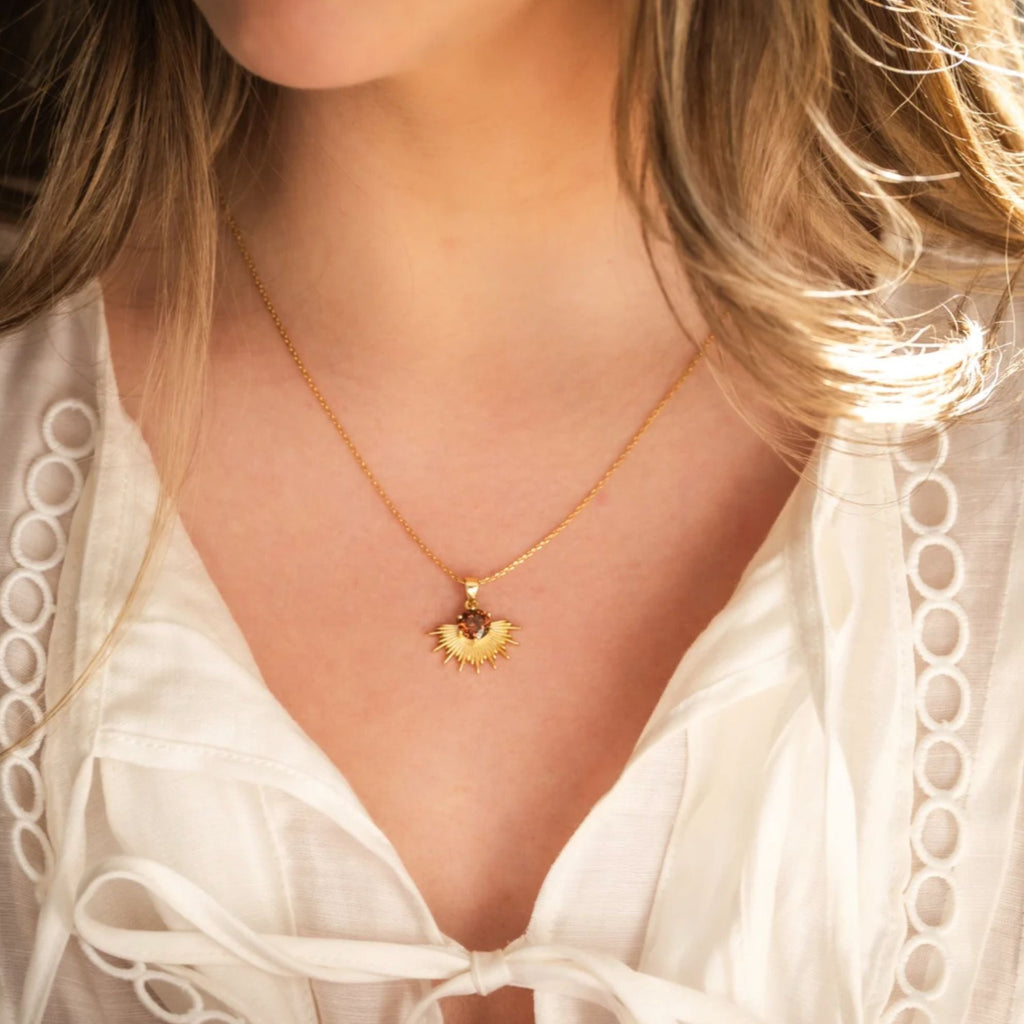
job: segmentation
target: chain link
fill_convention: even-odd
[[[271,319],[313,395],[350,451],[357,463],[388,509],[410,537],[430,560],[450,578],[463,585],[471,578],[481,585],[497,580],[518,567],[543,548],[580,515],[628,456],[653,423],[694,371],[715,337],[709,334],[700,350],[649,414],[638,430],[595,484],[564,519],[527,550],[503,567],[484,577],[461,577],[443,562],[423,540],[400,512],[373,473],[315,383],[290,338],[271,300],[235,219],[225,205],[224,210],[226,221],[258,293]]]

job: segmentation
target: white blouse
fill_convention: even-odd
[[[0,764],[0,1021],[4,1024],[145,1022],[280,1024],[441,1024],[438,999],[514,985],[534,989],[537,1024],[914,1024],[1020,1024],[1024,1019],[1024,560],[1024,425],[1000,392],[984,410],[920,444],[902,447],[893,428],[843,425],[862,441],[824,442],[727,603],[678,663],[622,774],[580,825],[549,870],[525,933],[502,951],[467,950],[442,933],[392,845],[335,766],[275,699],[180,521],[142,607],[101,669],[39,736]],[[99,287],[94,283],[0,346],[0,746],[60,699],[106,633],[138,564],[157,490],[149,449],[117,397]],[[905,309],[931,307],[936,296],[904,288],[891,301]]]

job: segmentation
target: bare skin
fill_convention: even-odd
[[[381,503],[304,385],[236,257],[229,253],[217,300],[208,435],[182,509],[182,521],[247,640],[268,686],[292,717],[339,767],[401,856],[443,932],[474,950],[501,948],[525,930],[542,881],[569,836],[619,774],[680,657],[728,597],[795,485],[795,476],[731,407],[702,365],[592,506],[545,550],[479,595],[483,606],[524,626],[510,660],[476,678],[443,665],[424,633],[458,612],[463,595],[415,546]],[[270,167],[235,207],[281,314],[314,377],[404,515],[458,574],[483,575],[512,560],[561,519],[597,479],[695,351],[666,308],[640,244],[638,223],[617,190],[605,115],[614,64],[613,35],[579,2],[529,4],[444,60],[351,88],[289,92]],[[116,271],[105,278],[114,365],[129,414],[153,333],[145,274]],[[530,1024],[532,992],[509,988],[443,1002],[446,1024]],[[706,328],[680,272],[672,284],[688,335],[700,340]],[[159,453],[161,425],[149,423],[146,440]]]

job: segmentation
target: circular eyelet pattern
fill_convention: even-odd
[[[901,518],[912,539],[907,552],[907,574],[913,602],[913,645],[923,667],[915,682],[916,715],[921,728],[914,753],[914,777],[919,796],[910,829],[910,844],[920,866],[913,872],[903,895],[909,934],[897,957],[894,996],[883,1017],[884,1024],[934,1024],[939,1019],[938,1002],[947,985],[949,958],[946,936],[956,917],[957,904],[954,868],[960,859],[964,839],[963,798],[970,784],[972,756],[960,733],[971,708],[970,681],[960,666],[970,642],[970,622],[959,597],[966,577],[963,551],[952,533],[959,511],[957,489],[945,469],[950,450],[948,431],[940,426],[930,440],[930,458],[909,458],[905,447],[898,442],[894,461],[906,476],[899,490]]]
[[[946,797],[930,797],[920,804],[914,816],[911,827],[911,841],[914,851],[922,862],[934,870],[944,869],[948,870],[957,863],[962,849],[963,823],[961,811],[958,803]]]
[[[127,961],[115,962],[105,956],[93,946],[78,937],[77,942],[85,957],[99,970],[108,976],[130,982],[139,1000],[155,1018],[168,1024],[247,1024],[242,1018],[218,1010],[206,1009],[203,998],[198,988],[187,979],[163,970],[155,969],[140,961]],[[157,985],[165,986],[178,993],[189,1004],[185,1010],[174,1013],[163,1006],[154,990]]]
[[[8,543],[15,567],[0,583],[0,749],[13,745],[26,729],[43,721],[42,687],[47,663],[45,640],[41,636],[55,611],[55,586],[46,574],[64,562],[68,538],[60,518],[76,508],[85,482],[78,461],[94,453],[99,418],[92,407],[78,398],[66,398],[53,403],[44,414],[41,433],[48,450],[31,462],[24,486],[29,507],[14,523]],[[12,838],[14,858],[24,874],[42,893],[52,874],[54,858],[52,845],[43,826],[46,793],[36,760],[46,729],[42,728],[9,754],[0,767],[0,797],[14,819]],[[171,1024],[246,1024],[240,1017],[206,1008],[199,988],[189,980],[142,963],[117,964],[80,939],[78,943],[87,959],[104,974],[130,982],[141,1004],[157,1019]],[[160,990],[186,1008],[174,1013],[161,1005]]]
[[[952,599],[962,589],[964,568],[958,546],[945,534],[926,533],[917,537],[911,546],[908,556],[908,573],[915,590],[925,597],[938,603]],[[922,578],[922,560],[941,552],[949,557],[951,573],[948,579],[941,584],[929,583]]]
[[[915,777],[923,792],[934,798],[944,797],[955,800],[965,793],[969,780],[970,753],[959,734],[950,729],[935,729],[922,737],[915,750]]]
[[[21,566],[41,572],[45,572],[63,561],[66,549],[66,536],[57,518],[47,513],[33,510],[20,516],[13,526],[10,542],[11,550],[16,562]],[[49,535],[48,553],[40,555],[30,555],[26,549],[25,534],[35,528],[38,533],[40,528]]]
[[[897,962],[897,981],[903,991],[932,1001],[944,992],[948,981],[948,973],[947,962],[942,949],[938,947],[934,939],[925,934],[918,934],[904,944]],[[931,963],[935,965],[935,977],[929,977],[927,987],[917,988],[908,977],[907,967],[911,959],[918,954],[930,951],[933,955]]]
[[[75,507],[80,497],[84,481],[81,470],[77,463],[58,453],[51,451],[35,459],[29,469],[26,481],[26,492],[31,505],[37,512],[52,516],[61,516]],[[58,467],[61,473],[66,473],[70,482],[66,489],[58,495],[43,496],[42,478],[52,465]]]
[[[44,634],[55,611],[55,585],[46,574],[61,564],[66,552],[66,532],[59,518],[74,509],[83,490],[83,473],[77,462],[94,450],[97,421],[96,411],[81,399],[69,398],[52,403],[43,416],[42,433],[47,449],[32,462],[26,474],[25,493],[29,508],[14,521],[8,544],[14,567],[0,583],[0,746],[7,748],[19,740],[24,731],[43,721],[42,690],[47,662]],[[12,838],[14,857],[25,876],[39,888],[52,873],[53,849],[42,823],[45,806],[44,784],[35,760],[46,729],[40,729],[8,755],[0,768],[0,797],[13,818]]]
[[[914,612],[913,621],[915,651],[930,665],[942,665],[955,664],[961,660],[969,642],[970,632],[968,619],[961,605],[953,599],[934,600],[929,598],[920,603]],[[934,633],[951,633],[940,648],[937,643]],[[956,626],[954,630],[942,630],[943,621]]]
[[[955,889],[952,877],[948,871],[929,868],[915,874],[904,894],[904,901],[908,917],[911,923],[919,933],[924,933],[932,929],[938,932],[947,931],[955,913]],[[943,905],[944,913],[940,920],[932,922],[925,921],[922,911],[922,900],[924,891],[928,885],[939,889],[942,898],[934,901]]]
[[[969,683],[964,673],[954,665],[944,663],[929,666],[918,676],[916,692],[916,708],[919,719],[928,730],[959,730],[965,722],[970,709],[971,697]],[[955,710],[950,718],[942,720],[935,718],[931,709],[934,704],[942,703],[943,690],[952,690],[956,692]]]
[[[904,483],[901,496],[901,504],[903,520],[912,531],[920,536],[945,534],[953,527],[958,514],[958,502],[957,493],[951,480],[946,474],[933,470],[918,470],[910,475]],[[930,505],[938,507],[932,509],[931,523],[920,518],[920,511],[915,509],[915,498],[926,495],[927,490],[937,490],[941,492],[942,502],[931,501]]]
[[[91,454],[94,449],[98,425],[98,417],[96,411],[86,403],[76,398],[67,398],[53,403],[45,413],[42,424],[42,434],[49,450],[56,455],[70,461],[81,459]],[[60,439],[57,434],[62,433],[66,436],[68,432],[80,436],[77,444]],[[75,422],[76,417],[81,417],[82,422],[76,426]]]
[[[40,632],[47,623],[55,608],[53,591],[49,583],[40,571],[32,567],[20,566],[7,575],[0,587],[0,614],[7,623],[22,634],[34,635]],[[34,613],[24,613],[18,605],[23,605],[27,602],[36,606]]]
[[[0,697],[0,745],[5,749],[18,741],[27,730],[39,725],[44,715],[39,704],[32,695],[18,692],[9,692]],[[8,756],[13,760],[19,757],[30,759],[34,757],[40,747],[44,730],[38,729],[14,751]]]
[[[46,654],[42,644],[35,634],[9,630],[0,635],[0,680],[11,692],[24,695],[33,694],[40,686],[43,679],[46,661]],[[16,652],[21,649],[29,653],[32,665],[32,672],[27,672],[16,664]]]
[[[42,779],[37,766],[32,760],[6,758],[0,765],[0,791],[8,807],[16,807],[22,820],[36,822],[41,818],[44,805],[43,786]],[[27,792],[27,797],[19,791]]]

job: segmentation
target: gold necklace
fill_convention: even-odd
[[[455,658],[459,671],[468,663],[479,673],[481,663],[488,662],[496,669],[498,656],[509,658],[508,645],[519,645],[511,633],[522,628],[505,619],[495,619],[477,604],[479,587],[503,577],[538,552],[567,527],[589,504],[623,462],[696,368],[713,339],[713,334],[708,336],[696,355],[649,414],[638,430],[601,477],[565,518],[527,550],[503,567],[483,577],[461,577],[442,561],[420,537],[397,508],[369,467],[313,380],[290,338],[269,296],[238,226],[231,213],[224,203],[226,221],[263,304],[310,390],[385,505],[409,536],[434,564],[453,580],[465,587],[466,596],[463,610],[452,623],[443,624],[425,635],[440,637],[433,651],[445,652],[444,664]]]

